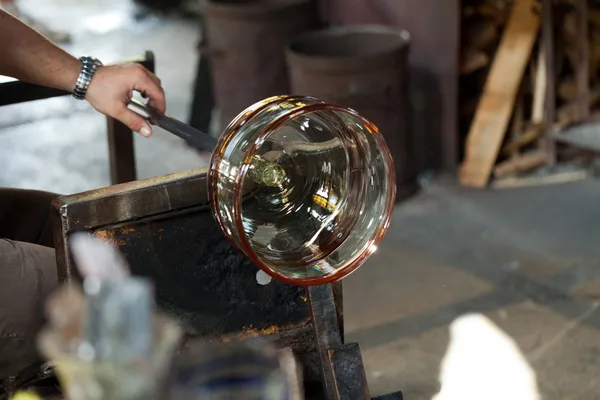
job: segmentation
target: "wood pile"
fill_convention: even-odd
[[[544,166],[551,166],[573,152],[564,151],[561,146],[557,149],[553,136],[556,131],[587,120],[600,108],[600,0],[463,0],[462,36],[460,89],[461,123],[468,133],[465,143],[464,161],[460,171],[460,181],[464,186],[485,187],[492,177],[499,179],[511,178]]]
[[[473,116],[492,61],[508,18],[513,0],[463,0],[461,28],[460,80],[461,94],[461,118],[467,119],[469,123]]]

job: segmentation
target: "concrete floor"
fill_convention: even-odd
[[[436,183],[397,208],[389,231],[378,251],[368,263],[345,281],[348,340],[360,342],[372,388],[378,394],[402,387],[409,399],[429,399],[438,389],[437,376],[440,362],[448,345],[448,324],[460,315],[476,312],[485,314],[514,339],[537,374],[539,388],[545,399],[600,399],[600,313],[597,309],[600,298],[600,251],[596,239],[600,233],[600,221],[595,200],[600,193],[600,182],[588,180],[570,184],[513,190],[483,191],[464,190],[453,184]],[[481,368],[493,370],[494,358],[482,363]],[[507,383],[502,375],[495,382],[499,387]]]
[[[600,216],[596,199],[600,198],[600,183],[591,179],[569,184],[511,190],[466,191],[451,182],[437,181],[410,200],[398,206],[388,235],[367,265],[345,280],[345,305],[347,340],[360,342],[372,394],[381,394],[402,388],[408,400],[430,399],[439,390],[438,373],[449,342],[448,326],[458,316],[474,312],[485,314],[514,339],[536,374],[538,387],[545,399],[600,399],[600,313],[597,309],[600,298],[600,248],[596,241],[600,234]],[[0,109],[0,186],[34,188],[63,193],[72,193],[109,185],[103,118],[84,104],[65,98]],[[108,62],[142,54],[147,48],[156,52],[157,71],[167,91],[169,113],[186,120],[196,60],[197,30],[193,23],[155,20],[131,23],[131,6],[126,0],[21,0],[24,9],[55,27],[70,30],[75,42],[67,48],[75,54],[93,54]],[[150,177],[206,164],[206,158],[186,148],[178,139],[159,131],[152,139],[135,139],[139,176]],[[485,347],[476,369],[494,372],[495,358],[486,356]],[[491,375],[490,387],[510,386],[503,371]]]

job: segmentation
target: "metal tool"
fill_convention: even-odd
[[[196,149],[212,153],[217,143],[217,139],[182,122],[166,114],[161,113],[146,104],[132,98],[128,105],[128,108],[144,118],[153,125],[158,126],[175,135],[181,138]]]

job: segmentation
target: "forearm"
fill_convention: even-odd
[[[9,76],[27,82],[68,91],[72,91],[81,67],[79,60],[66,52],[14,17],[0,9],[0,75]]]

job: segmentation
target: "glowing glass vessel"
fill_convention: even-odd
[[[374,251],[388,228],[395,201],[395,180],[393,162],[385,141],[375,125],[349,108],[328,104],[311,97],[278,96],[264,100],[243,111],[225,130],[213,151],[208,179],[210,201],[218,223],[233,244],[263,270],[278,279],[290,283],[307,285],[331,282],[342,278],[358,268]]]

